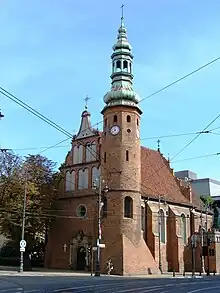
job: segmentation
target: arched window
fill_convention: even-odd
[[[165,217],[164,212],[161,208],[158,212],[158,232],[160,239],[161,242],[164,243],[165,243],[165,228],[166,230],[165,223]]]
[[[128,69],[128,63],[125,59],[123,62],[123,69]]]
[[[119,69],[121,69],[121,61],[119,59],[116,63],[116,70]]]
[[[130,73],[132,73],[132,64],[130,62]]]
[[[106,156],[107,158],[106,152],[104,152],[104,163],[106,163]]]
[[[100,173],[100,168],[98,168],[94,166],[92,169],[92,185],[93,183],[93,182],[97,182],[98,179],[99,181]]]
[[[78,190],[88,189],[88,170],[87,168],[83,170],[81,168],[78,172]]]
[[[127,122],[131,122],[131,116],[129,115],[127,115]]]
[[[128,218],[132,218],[133,216],[133,201],[131,197],[127,196],[126,198],[125,196],[124,203],[124,217]]]
[[[145,209],[142,205],[141,207],[141,228],[144,232],[145,230]]]
[[[181,214],[180,221],[181,219],[181,225],[180,223],[181,231],[181,235],[185,244],[187,241],[187,229],[186,222],[186,218],[184,214]]]
[[[102,200],[103,204],[103,208],[102,209],[103,213],[103,217],[107,217],[107,198],[105,197],[104,196]]]
[[[66,191],[71,191],[75,190],[75,171],[72,171],[70,174],[70,171],[67,171],[66,174],[66,182],[65,187]]]
[[[92,143],[88,143],[86,146],[86,162],[93,161],[95,161],[97,156],[96,143],[94,142]]]
[[[139,119],[137,119],[137,126],[139,126]]]
[[[114,115],[113,121],[116,122],[117,122],[117,115]]]

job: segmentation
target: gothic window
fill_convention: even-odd
[[[128,63],[125,59],[123,62],[123,69],[127,69],[128,71]]]
[[[73,164],[77,164],[82,163],[83,155],[83,147],[81,144],[80,146],[76,147],[78,146],[74,146],[73,151]]]
[[[128,218],[132,218],[133,216],[133,201],[131,197],[127,196],[126,198],[125,196],[124,203],[124,217]]]
[[[129,115],[127,115],[127,122],[131,122],[131,116]]]
[[[130,151],[126,150],[126,161],[129,161],[129,152]]]
[[[114,115],[113,121],[116,122],[117,122],[117,115]]]
[[[103,213],[103,217],[107,217],[107,198],[105,197],[104,196],[102,200],[103,202],[103,208],[102,209]]]
[[[186,218],[184,214],[181,214],[180,221],[181,219],[180,229],[181,227],[181,235],[185,244],[187,241],[187,229],[186,222]]]
[[[106,152],[104,152],[104,163],[106,163]]]
[[[121,69],[121,61],[119,59],[116,63],[116,70],[119,69]]]
[[[65,186],[66,184],[65,188],[66,186],[66,191],[71,191],[75,190],[75,171],[72,171],[70,174],[70,171],[67,171],[66,174],[66,182]]]
[[[92,142],[94,143],[88,143],[86,146],[86,162],[93,161],[95,161],[97,156],[96,143]]]
[[[88,170],[87,168],[83,170],[81,168],[78,172],[78,190],[88,189]]]
[[[158,232],[160,239],[161,242],[164,243],[165,243],[165,228],[166,230],[165,223],[165,215],[163,210],[161,208],[158,212]]]
[[[100,173],[100,168],[98,168],[94,166],[92,169],[92,183],[97,181],[98,179],[99,181]]]
[[[145,209],[142,205],[141,207],[141,228],[144,232],[145,230]]]

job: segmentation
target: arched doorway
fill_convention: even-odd
[[[86,251],[85,247],[81,246],[79,248],[78,246],[77,253],[77,264],[76,268],[77,270],[81,270],[81,271],[85,270],[86,266]]]

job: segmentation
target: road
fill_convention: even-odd
[[[139,293],[137,292],[143,293],[147,292],[158,293],[220,293],[220,277],[218,276],[207,278],[151,278],[115,277],[110,276],[108,277],[99,277],[101,278],[86,276],[17,276],[0,276],[0,293],[97,293]]]

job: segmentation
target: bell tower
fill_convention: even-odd
[[[107,216],[102,220],[103,240],[106,246],[102,253],[102,258],[105,264],[110,257],[113,264],[115,274],[143,274],[147,273],[149,261],[154,262],[153,258],[143,238],[141,227],[141,153],[139,133],[140,133],[140,119],[142,112],[138,104],[139,98],[132,86],[133,82],[133,60],[132,49],[127,37],[127,31],[124,24],[123,9],[122,11],[121,24],[118,30],[118,35],[117,40],[113,47],[112,62],[112,72],[111,76],[112,82],[111,90],[104,97],[105,106],[102,111],[103,117],[102,156],[102,175],[108,183],[109,191],[107,197]]]

